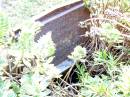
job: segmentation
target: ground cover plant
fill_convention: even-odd
[[[129,61],[129,51],[130,47],[129,42],[130,37],[129,35],[130,27],[129,22],[130,1],[128,0],[122,1],[124,0],[84,0],[85,5],[91,12],[90,17],[91,18],[84,21],[81,21],[79,25],[80,25],[81,28],[89,28],[90,30],[85,32],[87,33],[82,37],[86,37],[86,42],[80,46],[77,46],[74,50],[68,57],[74,61],[76,65],[76,69],[75,70],[74,65],[71,67],[64,79],[67,78],[70,80],[69,82],[71,86],[72,87],[65,85],[64,88],[69,87],[71,88],[68,89],[72,90],[73,96],[73,97],[77,96],[78,97],[129,97],[130,95],[130,90],[129,81],[130,83],[129,74],[130,70]],[[75,83],[72,82],[73,77],[77,77],[78,81]],[[76,71],[77,76],[73,76]]]
[[[84,0],[85,7],[89,9],[91,13],[90,15],[90,19],[85,20],[80,22],[79,25],[82,28],[89,28],[90,30],[85,32],[87,34],[80,36],[86,38],[85,42],[75,48],[73,52],[67,57],[73,60],[75,64],[69,69],[65,75],[61,76],[60,71],[50,62],[53,60],[55,51],[55,45],[51,38],[51,32],[49,32],[41,38],[36,42],[34,40],[35,35],[39,32],[42,25],[38,22],[34,22],[29,20],[22,24],[22,28],[17,30],[15,33],[10,30],[10,24],[8,21],[8,17],[4,13],[0,13],[0,52],[2,52],[0,55],[0,97],[130,97],[130,59],[129,61],[130,53],[130,18],[129,20],[130,12],[130,0]],[[76,81],[72,81],[74,78]],[[76,76],[72,75],[76,74]]]
[[[0,97],[59,97],[70,96],[74,96],[78,95],[73,91],[80,92],[63,79],[61,77],[60,71],[51,63],[54,57],[55,50],[55,45],[51,38],[51,32],[49,32],[45,35],[42,36],[38,41],[34,41],[34,39],[35,35],[39,32],[42,25],[38,22],[30,21],[25,21],[24,25],[19,29],[13,32],[10,29],[10,24],[8,20],[8,18],[4,13],[0,13],[0,65]],[[85,56],[86,52],[84,54],[85,48],[83,50],[81,46],[77,46],[75,49],[78,54],[79,55],[73,56],[73,52],[71,58],[75,59],[75,62],[78,61]],[[65,86],[61,85],[65,83]]]
[[[91,13],[90,15],[90,19],[80,22],[80,27],[85,28],[89,27],[91,29],[88,31],[85,32],[87,33],[83,36],[86,37],[86,44],[82,45],[86,48],[86,57],[85,62],[82,62],[82,64],[77,64],[77,69],[79,76],[80,92],[83,97],[129,97],[130,95],[129,89],[130,89],[129,85],[129,81],[130,81],[128,72],[130,71],[129,68],[129,51],[130,47],[129,42],[130,36],[129,38],[130,28],[129,22],[130,23],[129,19],[130,11],[130,1],[128,0],[84,0],[85,6],[89,9]]]
[[[0,97],[46,97],[50,95],[51,91],[48,87],[50,84],[53,78],[55,78],[59,76],[59,72],[57,68],[52,64],[49,62],[51,62],[53,58],[53,54],[55,53],[55,45],[51,39],[51,32],[49,32],[38,40],[36,43],[34,40],[35,34],[40,31],[41,24],[37,22],[33,22],[29,21],[29,23],[24,26],[24,24],[22,27],[20,31],[16,33],[8,31],[9,24],[8,20],[3,13],[0,13],[0,53],[1,51],[0,58]],[[55,72],[51,73],[50,74],[50,70]]]

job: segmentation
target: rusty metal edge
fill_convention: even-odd
[[[76,64],[73,62],[75,61],[67,59],[61,63],[57,65],[56,64],[56,69],[57,67],[61,74],[62,73],[64,72]]]
[[[73,11],[78,9],[79,8],[83,7],[83,3],[77,3],[73,6],[68,7],[70,8],[67,8],[68,6],[63,8],[58,9],[55,11],[53,11],[58,13],[53,13],[53,12],[49,14],[48,14],[45,16],[39,19],[40,22],[41,20],[43,25],[44,25],[52,21],[65,15],[72,12]],[[66,8],[65,11],[63,12],[64,11],[60,12],[60,10],[63,9]]]
[[[51,10],[47,13],[42,13],[32,18],[32,20],[36,21],[40,21],[41,19],[45,20],[55,15],[56,15],[58,14],[54,12],[56,12],[60,13],[62,10],[60,9],[65,9],[66,10],[71,9],[75,10],[77,10],[72,8],[74,8],[79,5],[80,5],[79,8],[82,6],[83,6],[83,1],[81,0],[77,0],[76,2],[72,2],[68,4],[59,6],[60,7]],[[67,59],[65,60],[59,64],[55,66],[57,67],[55,68],[58,68],[59,69],[61,74],[70,68],[71,68],[71,66],[75,65],[74,61],[72,60]]]
[[[83,1],[82,0],[76,0],[76,2],[72,2],[65,5],[61,5],[61,6],[59,6],[56,8],[55,9],[52,9],[48,12],[47,13],[41,13],[37,15],[32,17],[31,20],[33,20],[33,21],[37,21],[41,19],[44,17],[44,18],[47,18],[48,16],[51,16],[53,12],[53,13],[57,11],[60,12],[60,9],[64,9],[64,8],[71,8],[73,7],[80,4],[83,4]],[[69,69],[71,66],[75,65],[74,61],[72,60],[67,59],[63,61],[62,63],[59,64],[56,66],[60,70],[60,73],[62,73]],[[55,14],[57,14],[56,12]],[[18,30],[16,29],[16,30]],[[54,15],[54,14],[53,14]],[[17,27],[18,28],[18,27]]]
[[[45,17],[49,15],[49,16],[53,13],[60,10],[61,9],[65,8],[67,6],[71,6],[71,7],[75,5],[83,2],[82,0],[74,0],[76,1],[71,1],[65,4],[62,4],[58,6],[55,6],[55,8],[52,8],[44,12],[39,13],[39,14],[32,17],[32,20],[35,21],[36,21],[42,18],[43,17]]]

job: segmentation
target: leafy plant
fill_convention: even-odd
[[[59,73],[61,72],[52,64],[50,64],[53,59],[53,55],[55,52],[55,45],[52,40],[51,37],[51,33],[48,33],[39,39],[38,42],[35,42],[34,40],[35,34],[39,31],[41,26],[40,23],[31,22],[27,22],[26,25],[27,26],[22,26],[21,31],[22,32],[14,33],[14,35],[8,35],[11,33],[7,33],[6,35],[9,36],[8,38],[4,36],[6,32],[4,31],[7,31],[7,27],[2,25],[7,22],[0,21],[1,23],[1,38],[3,42],[4,37],[5,37],[7,41],[0,45],[0,51],[3,52],[0,56],[0,75],[1,73],[0,82],[0,97],[47,97],[49,94],[50,96],[51,90],[47,87],[52,84],[51,83],[52,79],[55,78],[60,77]],[[18,35],[17,40],[18,41],[11,41],[16,38],[14,36]],[[50,71],[55,71],[51,73]],[[7,44],[9,45],[4,45]]]
[[[129,35],[128,35],[130,30],[129,27],[129,17],[128,13],[130,8],[129,7],[130,1],[128,0],[125,1],[121,0],[84,0],[84,2],[86,6],[90,11],[90,19],[88,19],[80,23],[82,28],[90,27],[90,31],[86,31],[85,37],[86,36],[90,38],[90,43],[87,48],[91,51],[90,53],[90,57],[88,57],[92,59],[86,59],[87,62],[86,67],[87,65],[88,64],[93,66],[102,65],[106,69],[109,74],[110,75],[102,76],[96,76],[92,77],[86,72],[85,67],[83,68],[78,66],[80,83],[81,91],[80,91],[82,96],[89,97],[105,97],[103,96],[110,97],[128,97],[130,96],[129,89],[130,89],[129,84],[129,71],[130,69],[128,64],[130,64],[126,62],[129,61],[129,56],[128,51],[129,53],[129,47],[128,40]],[[126,64],[127,66],[122,66]]]
[[[82,77],[81,90],[81,94],[86,97],[104,97],[104,96],[108,97],[112,97],[117,96],[115,95],[113,96],[112,91],[113,86],[112,88],[111,83],[107,78],[108,77],[103,76],[105,77],[100,78],[97,76],[94,78],[93,78],[86,73],[86,75],[83,79]]]
[[[46,88],[48,87],[50,83],[48,78],[46,76],[42,76],[37,73],[38,74],[34,73],[36,74],[29,74],[23,75],[21,79],[20,80],[21,83],[20,92],[19,96],[22,97],[31,95],[31,97],[44,97],[50,94],[52,92],[48,89]]]
[[[84,65],[80,64],[76,64],[77,71],[76,71],[78,75],[78,79],[81,81],[86,75],[86,70]]]
[[[102,64],[106,65],[110,68],[112,69],[113,68],[118,65],[119,65],[118,60],[119,62],[118,57],[116,60],[116,56],[115,58],[111,53],[109,53],[105,50],[100,50],[102,51],[98,51],[94,53],[94,60],[95,64]]]
[[[77,46],[73,49],[75,50],[71,53],[72,54],[68,56],[69,58],[75,60],[73,61],[77,62],[83,59],[84,57],[85,59],[86,53],[86,49],[80,46]]]
[[[110,44],[117,43],[122,43],[124,39],[120,32],[120,31],[115,28],[113,28],[115,27],[108,23],[103,23],[102,26],[101,35],[100,39],[106,41]]]
[[[130,70],[130,66],[123,66],[121,69],[121,76],[119,76],[119,81],[116,82],[117,86],[119,90],[117,91],[121,92],[124,97],[129,97],[130,95],[130,74],[129,76]]]
[[[44,58],[48,56],[52,56],[55,52],[56,49],[55,49],[55,44],[53,42],[51,38],[51,32],[48,32],[46,36],[44,36],[39,39],[37,44],[36,44],[37,45],[37,48],[35,48],[40,50],[40,52],[38,51],[38,53],[40,56],[44,57]],[[46,45],[45,45],[46,44]],[[42,54],[42,55],[41,54]],[[44,56],[43,56],[44,55]]]
[[[125,41],[127,40],[129,36],[126,34],[128,34],[130,29],[129,28],[129,16],[127,12],[129,9],[128,4],[129,6],[130,1],[128,0],[124,1],[110,0],[84,0],[84,1],[86,5],[90,10],[90,19],[86,20],[82,22],[81,23],[81,27],[88,27],[89,24],[90,26],[90,32],[86,31],[86,35],[88,36],[88,35],[93,39],[91,40],[96,40],[96,41],[91,42],[97,44],[106,46],[109,45],[115,45],[120,43],[124,43],[130,45]],[[128,9],[127,11],[125,10]],[[100,39],[98,40],[96,39]],[[109,46],[108,47],[109,50]],[[125,5],[127,6],[124,6]]]

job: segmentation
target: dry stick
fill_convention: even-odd
[[[54,94],[52,95],[56,95],[63,96],[65,94],[67,94],[67,93],[60,85],[59,88],[60,86],[60,91],[58,91],[64,93],[64,94],[58,93],[56,89],[54,88],[58,87],[56,85],[52,83],[54,85],[51,87]]]
[[[117,62],[123,57],[124,53],[123,51],[118,58],[116,60]]]
[[[10,75],[13,75],[11,74],[12,72],[12,65],[11,67],[12,63],[11,65],[11,59],[9,59],[9,55],[10,57],[9,52],[7,48],[6,53],[6,59],[8,60],[7,63],[8,61],[9,71]],[[11,79],[11,80],[13,79],[9,76]]]
[[[96,36],[95,48],[95,52],[98,48],[98,38]]]
[[[70,74],[70,73],[75,65],[77,63],[74,63],[69,70],[63,79],[64,81],[66,79],[67,80]],[[61,83],[62,85],[62,82]]]
[[[16,81],[20,86],[20,83],[10,75],[7,71],[3,69],[3,72],[7,74],[11,79],[12,80]]]
[[[103,20],[112,22],[121,26],[125,28],[130,31],[130,28],[114,20],[109,19],[105,18],[90,18],[92,19],[88,19],[83,22],[88,22],[92,20]],[[122,36],[130,38],[130,35],[121,34]]]
[[[62,79],[62,83],[63,82],[69,86],[73,89],[78,93],[80,94],[81,93],[77,90],[75,88],[65,81],[63,79],[59,78],[61,81]]]
[[[77,86],[82,86],[79,84],[72,84],[64,88],[67,89],[70,87]]]

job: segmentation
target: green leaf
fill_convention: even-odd
[[[86,57],[86,52],[87,54],[86,49],[86,48],[79,46],[77,46],[73,49],[75,50],[71,53],[72,54],[68,56],[69,58],[75,60],[73,61],[78,61]]]
[[[41,58],[46,58],[52,56],[55,52],[56,48],[55,50],[55,45],[53,41],[52,42],[51,33],[53,32],[48,32],[47,34],[42,36],[38,41],[38,43],[36,43],[36,48],[38,52],[37,52],[40,57],[41,55]]]
[[[11,86],[14,92],[17,94],[20,92],[20,87],[16,82],[12,82]]]
[[[122,35],[121,36],[121,32],[117,30],[114,26],[109,23],[103,23],[102,26],[101,36],[100,39],[103,40],[104,40],[110,44],[115,43],[122,43],[124,39]]]

